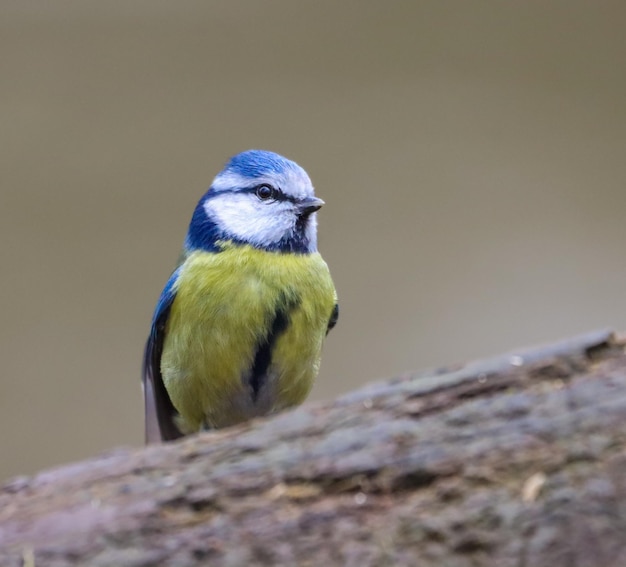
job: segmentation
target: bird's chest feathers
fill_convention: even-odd
[[[164,380],[175,405],[192,428],[197,428],[199,418],[214,426],[228,425],[223,419],[244,419],[298,403],[307,395],[315,375],[328,319],[334,305],[334,290],[327,267],[319,255],[268,253],[248,247],[228,247],[219,253],[194,252],[186,260],[176,285],[176,295],[168,321],[161,366]]]

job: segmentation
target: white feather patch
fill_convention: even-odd
[[[254,194],[246,193],[223,193],[205,201],[204,208],[206,213],[217,225],[224,232],[242,241],[261,246],[268,246],[276,243],[293,232],[296,220],[296,215],[293,204],[289,202],[262,202]]]

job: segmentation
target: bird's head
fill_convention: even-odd
[[[232,157],[221,172],[217,175],[209,189],[200,200],[193,215],[185,243],[186,250],[218,250],[220,241],[229,241],[271,251],[307,253],[316,251],[316,212],[325,202],[315,197],[312,184],[307,174],[299,165],[273,152],[257,150],[250,150]]]

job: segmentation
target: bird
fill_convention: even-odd
[[[199,201],[193,213],[177,266],[167,281],[155,308],[144,353],[142,384],[144,393],[146,443],[167,442],[201,431],[223,428],[299,405],[308,395],[318,373],[324,339],[337,322],[339,311],[336,290],[327,265],[317,249],[317,212],[325,202],[316,196],[309,175],[298,164],[276,153],[263,150],[248,150],[231,157]]]

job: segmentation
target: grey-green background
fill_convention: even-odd
[[[0,7],[0,315],[0,478],[86,457],[121,444],[142,444],[141,356],[153,306],[174,264],[194,205],[228,156],[247,148],[263,148],[281,152],[305,166],[327,206],[319,214],[320,247],[331,268],[341,299],[340,325],[330,334],[313,399],[329,398],[376,378],[476,357],[605,326],[626,329],[626,102],[626,3],[619,1],[294,1],[3,1]]]

